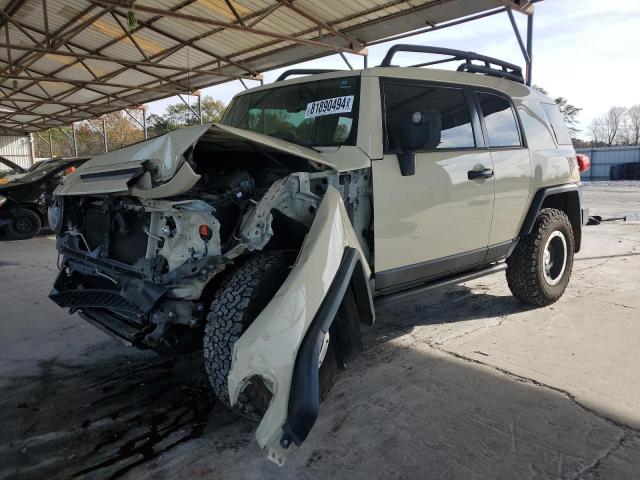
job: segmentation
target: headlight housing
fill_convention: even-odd
[[[60,197],[54,197],[53,203],[48,207],[47,211],[47,215],[49,227],[55,234],[60,233],[63,224],[64,210],[64,200]]]
[[[0,207],[1,207],[6,203],[7,199],[7,198],[1,195],[0,196]]]

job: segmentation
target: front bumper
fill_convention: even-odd
[[[127,344],[141,348],[149,348],[153,345],[145,345],[144,338],[156,328],[151,321],[153,311],[157,303],[171,289],[161,285],[157,285],[144,281],[131,267],[102,259],[94,258],[80,252],[67,248],[60,248],[64,267],[59,274],[49,295],[50,299],[62,308],[68,308],[72,313],[77,312],[86,320],[103,331]]]

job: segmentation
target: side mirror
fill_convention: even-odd
[[[434,110],[428,110],[424,111],[411,111],[402,113],[400,135],[400,151],[397,155],[400,169],[403,176],[415,175],[415,151],[425,149],[435,149],[440,142],[441,138],[442,122],[440,113]]]

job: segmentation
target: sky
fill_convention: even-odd
[[[603,114],[612,106],[629,106],[640,103],[640,0],[545,0],[535,5],[533,56],[533,83],[545,88],[552,97],[562,96],[568,98],[569,102],[583,109],[578,118],[581,138],[589,139],[588,124],[594,118]],[[401,42],[468,50],[503,59],[524,66],[524,61],[507,15],[501,14],[449,28],[408,38]],[[239,82],[236,81],[200,90],[205,94],[228,103],[235,94],[245,89]],[[346,69],[346,64],[337,54],[332,56],[299,64],[300,67]],[[369,66],[378,65],[392,43],[369,47]],[[181,101],[176,97],[149,103],[149,113],[162,113],[168,104]],[[402,64],[424,61],[425,55],[403,54]],[[272,83],[285,68],[264,73],[264,83]],[[363,68],[362,56],[346,55],[354,68]],[[524,39],[526,32],[526,16],[515,13]],[[246,81],[248,86],[259,85],[254,81]]]

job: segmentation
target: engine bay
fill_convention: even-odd
[[[163,198],[142,198],[130,195],[85,195],[57,197],[54,208],[58,209],[58,251],[63,255],[62,272],[50,297],[61,306],[69,308],[116,336],[142,348],[158,348],[183,344],[180,338],[186,331],[202,328],[204,308],[226,270],[240,257],[255,251],[273,249],[299,251],[327,189],[333,187],[341,195],[366,251],[371,251],[367,243],[367,230],[371,228],[370,182],[367,170],[353,171],[341,175],[333,170],[293,156],[277,155],[253,148],[227,153],[222,159],[208,142],[203,141],[184,154],[184,160],[199,178],[193,186],[179,195]]]

